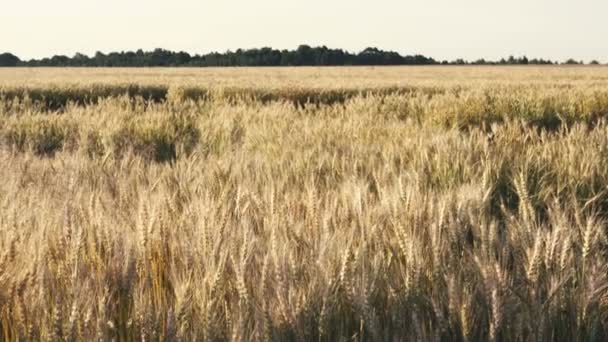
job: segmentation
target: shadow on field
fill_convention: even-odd
[[[84,86],[32,88],[26,87],[0,88],[0,99],[4,99],[5,103],[26,101],[33,104],[41,111],[60,112],[69,105],[82,106],[94,105],[105,99],[111,98],[124,97],[132,99],[142,99],[148,103],[162,103],[168,101],[182,101],[186,100],[201,101],[216,100],[225,101],[232,104],[243,102],[259,102],[264,104],[274,102],[288,102],[299,108],[309,105],[327,105],[344,104],[347,100],[357,97],[400,95],[410,94],[414,92],[420,92],[430,95],[444,92],[444,89],[432,87],[397,87],[350,89],[318,89],[296,88],[267,89],[253,88],[233,88],[211,89],[195,87],[176,87],[127,84],[128,85],[96,85]]]

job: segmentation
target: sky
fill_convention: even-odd
[[[102,52],[162,48],[194,54],[268,46],[281,49],[295,49],[299,44],[320,45],[357,52],[369,46],[396,51],[402,54],[423,54],[439,60],[462,58],[469,60],[480,58],[494,60],[511,55],[548,58],[561,61],[570,58],[587,61],[594,59],[608,62],[608,28],[605,18],[608,13],[608,0],[376,0],[372,1],[350,0],[198,0],[0,0],[0,52],[11,52],[24,59],[47,57],[57,54],[72,56],[77,52],[93,55],[97,50]]]

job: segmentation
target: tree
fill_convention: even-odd
[[[364,65],[377,65],[382,64],[382,60],[383,52],[378,49],[374,47],[369,47],[361,51],[357,56],[357,64]]]
[[[70,65],[71,64],[73,66],[88,66],[90,65],[90,61],[89,57],[84,54],[80,53],[77,53],[72,57]]]
[[[521,64],[525,65],[529,64],[529,61],[527,57],[525,56],[523,56],[523,57],[519,59],[519,64]]]
[[[98,66],[107,66],[106,63],[106,55],[99,51],[97,51],[94,57],[95,65]]]
[[[0,67],[12,67],[16,66],[21,63],[20,59],[16,56],[10,53],[2,53],[4,54],[0,54]]]
[[[295,53],[295,65],[314,65],[314,57],[311,46],[305,45],[300,45],[297,49]]]
[[[70,58],[64,55],[54,55],[50,60],[50,66],[64,66],[69,65],[70,59]]]

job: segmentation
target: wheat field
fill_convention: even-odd
[[[356,67],[350,68],[118,69],[0,69],[0,340],[140,341],[605,341],[608,334],[608,67]]]

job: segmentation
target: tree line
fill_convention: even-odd
[[[144,51],[140,49],[136,51],[113,52],[106,54],[98,52],[92,57],[77,52],[73,57],[58,55],[49,58],[22,60],[13,54],[7,53],[0,54],[0,66],[9,67],[19,66],[68,67],[180,67],[247,66],[337,66],[360,65],[478,65],[575,64],[584,64],[584,62],[570,59],[562,63],[550,60],[540,59],[529,59],[525,56],[504,58],[498,61],[487,61],[483,59],[468,61],[462,59],[438,61],[432,58],[421,55],[402,55],[393,51],[386,51],[371,46],[358,53],[353,53],[340,49],[332,49],[325,46],[313,47],[306,45],[300,45],[296,50],[280,50],[267,47],[251,49],[242,49],[220,53],[216,52],[192,55],[184,51],[176,52],[158,48],[151,51]],[[589,64],[599,64],[596,60]]]

